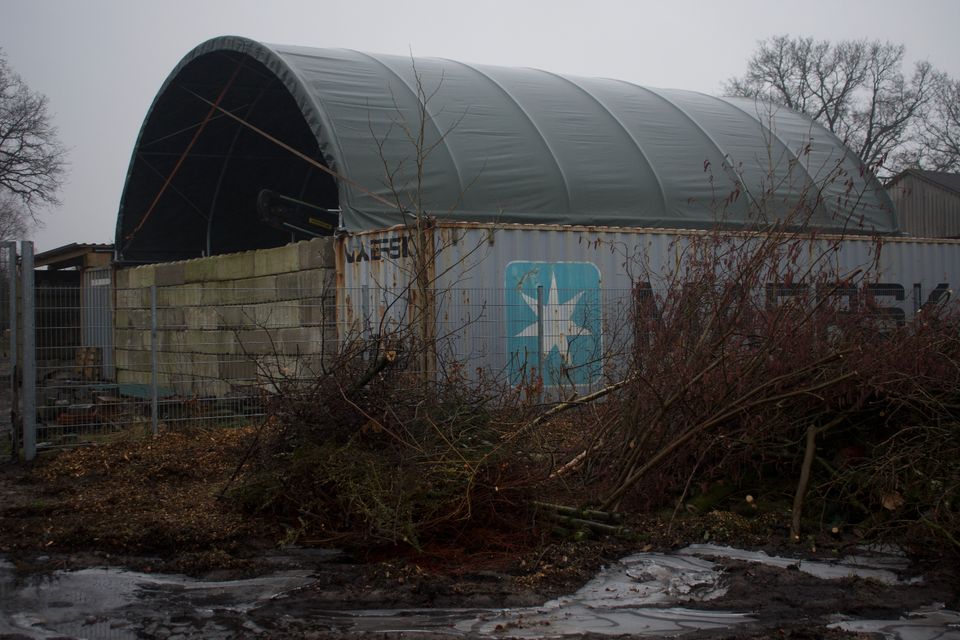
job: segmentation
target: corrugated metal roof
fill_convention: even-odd
[[[960,174],[947,172],[916,169],[907,169],[890,180],[887,185],[887,188],[892,187],[907,175],[913,175],[929,182],[944,189],[954,192],[960,196]]]
[[[113,254],[114,245],[107,243],[70,243],[56,248],[35,254],[34,261],[36,267],[48,266],[52,269],[66,268],[84,265],[87,258],[90,254]],[[109,263],[108,259],[105,264]]]

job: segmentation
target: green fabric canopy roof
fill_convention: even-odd
[[[893,206],[878,181],[834,135],[802,114],[747,99],[720,98],[690,91],[645,88],[620,80],[571,77],[534,69],[479,66],[443,59],[375,55],[351,50],[269,45],[238,37],[220,37],[199,45],[171,72],[148,113],[134,151],[118,217],[116,242],[122,261],[154,261],[283,244],[291,234],[263,226],[256,216],[256,194],[264,188],[341,212],[341,224],[350,232],[403,223],[402,208],[450,220],[673,228],[709,228],[719,221],[732,228],[760,225],[800,205],[811,208],[810,223],[820,229],[892,233],[897,229]],[[329,168],[332,176],[275,143],[276,139]],[[219,107],[243,119],[241,123],[209,105],[219,100]]]

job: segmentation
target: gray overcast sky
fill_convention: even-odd
[[[746,60],[760,39],[779,34],[811,36],[820,39],[881,39],[906,45],[909,62],[924,59],[956,78],[960,76],[959,0],[803,0],[789,3],[776,0],[535,1],[375,0],[322,1],[318,0],[153,0],[0,0],[0,44],[11,66],[35,90],[46,94],[63,143],[71,149],[68,183],[61,194],[62,206],[45,214],[46,226],[34,234],[38,252],[72,242],[112,242],[119,200],[130,155],[146,111],[168,73],[191,48],[210,37],[229,34],[246,36],[263,42],[322,47],[345,47],[372,52],[445,57],[472,63],[535,67],[572,75],[613,77],[651,86],[719,92],[722,81],[743,72]]]

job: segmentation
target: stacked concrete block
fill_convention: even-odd
[[[321,362],[324,347],[330,354],[337,344],[334,310],[334,239],[321,238],[270,249],[223,255],[178,262],[127,268],[117,271],[115,337],[117,378],[119,383],[149,384],[151,377],[151,324],[156,319],[159,379],[164,391],[186,396],[225,396],[252,385],[270,386],[278,375],[302,374]],[[151,313],[151,286],[157,289],[157,314]]]

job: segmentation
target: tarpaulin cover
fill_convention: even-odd
[[[722,98],[692,91],[647,88],[620,80],[566,76],[536,69],[481,66],[443,59],[380,55],[348,50],[264,44],[238,37],[223,37],[206,42],[187,55],[161,89],[147,122],[197,99],[187,92],[162,100],[177,85],[178,75],[201,57],[219,54],[256,61],[289,93],[313,136],[324,163],[339,176],[334,181],[343,224],[351,232],[403,223],[403,215],[391,204],[451,220],[674,228],[708,228],[720,221],[731,227],[754,226],[784,215],[798,205],[813,205],[812,225],[823,229],[895,232],[894,207],[876,179],[838,138],[803,114],[749,99]],[[146,189],[134,211],[124,201],[118,223],[118,247],[132,232],[155,189]]]

